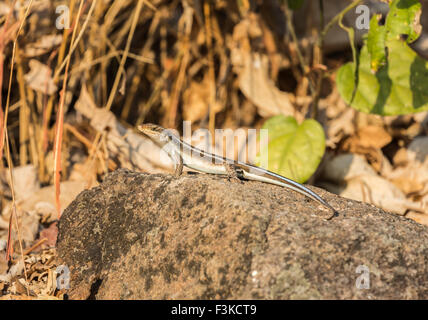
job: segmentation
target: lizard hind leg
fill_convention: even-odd
[[[228,180],[231,181],[242,183],[243,183],[241,179],[239,178],[243,176],[243,175],[240,171],[240,169],[237,169],[235,165],[231,163],[225,163],[225,165],[224,165],[227,172]]]

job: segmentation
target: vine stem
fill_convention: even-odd
[[[340,12],[334,17],[328,23],[323,29],[321,32],[320,36],[318,39],[318,45],[322,46],[325,37],[328,32],[331,28],[335,24],[342,19],[344,15],[362,2],[362,0],[356,0],[349,5]]]
[[[299,45],[295,31],[292,19],[292,14],[289,9],[287,4],[285,7],[285,12],[287,20],[287,26],[288,28],[293,41],[295,44],[295,48],[298,59],[303,72],[303,76],[307,76],[309,72],[309,68],[304,60],[303,56],[300,50]],[[308,82],[310,90],[311,90],[311,94],[315,94],[316,90],[310,78],[308,78]]]
[[[294,42],[299,63],[303,71],[303,76],[308,76],[308,82],[313,101],[311,117],[315,118],[317,117],[318,101],[319,103],[322,81],[326,72],[323,68],[320,71],[318,77],[316,77],[315,83],[310,79],[309,74],[310,69],[307,65],[300,50],[292,19],[292,14],[287,4],[285,7],[285,12],[287,20],[287,26],[293,41]],[[320,12],[320,34],[314,48],[314,64],[320,65],[324,62],[322,60],[324,39],[328,32],[334,25],[342,20],[343,16],[362,2],[362,0],[358,0],[354,1],[335,16],[324,27],[324,9],[323,0],[319,0]]]
[[[326,26],[324,26],[324,20],[323,15],[324,11],[323,0],[319,1],[321,13],[321,24],[320,29],[322,29],[316,45],[316,50],[319,54],[319,58],[318,65],[323,63],[322,59],[324,43],[324,39],[327,34],[334,24],[338,23],[340,24],[345,14],[354,8],[362,2],[362,0],[358,0],[354,1],[340,12],[334,17],[330,20]],[[316,119],[318,112],[318,105],[321,91],[322,81],[326,73],[327,72],[321,68],[320,74],[317,80],[316,91],[313,95],[312,119]],[[354,46],[352,41],[351,45],[354,53]]]

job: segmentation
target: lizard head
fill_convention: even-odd
[[[146,123],[148,124],[143,124],[138,126],[138,128],[142,133],[146,135],[159,145],[164,145],[171,141],[171,137],[173,134],[172,132],[158,125],[154,124]]]

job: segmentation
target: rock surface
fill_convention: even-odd
[[[229,182],[226,178],[201,174],[186,174],[179,178],[162,174],[151,175],[119,170],[107,176],[100,186],[82,192],[64,212],[60,220],[57,246],[60,259],[71,271],[69,298],[74,299],[352,299],[428,299],[428,228],[400,216],[388,213],[367,204],[342,198],[316,189],[341,214],[330,221],[323,219],[330,214],[315,202],[284,188],[257,182]],[[369,285],[369,289],[357,288],[356,284]]]

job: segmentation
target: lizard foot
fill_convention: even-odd
[[[226,162],[225,166],[227,173],[228,181],[231,181],[236,183],[238,182],[242,184],[244,182],[238,177],[243,175],[236,169],[236,168],[233,164],[227,163]]]

